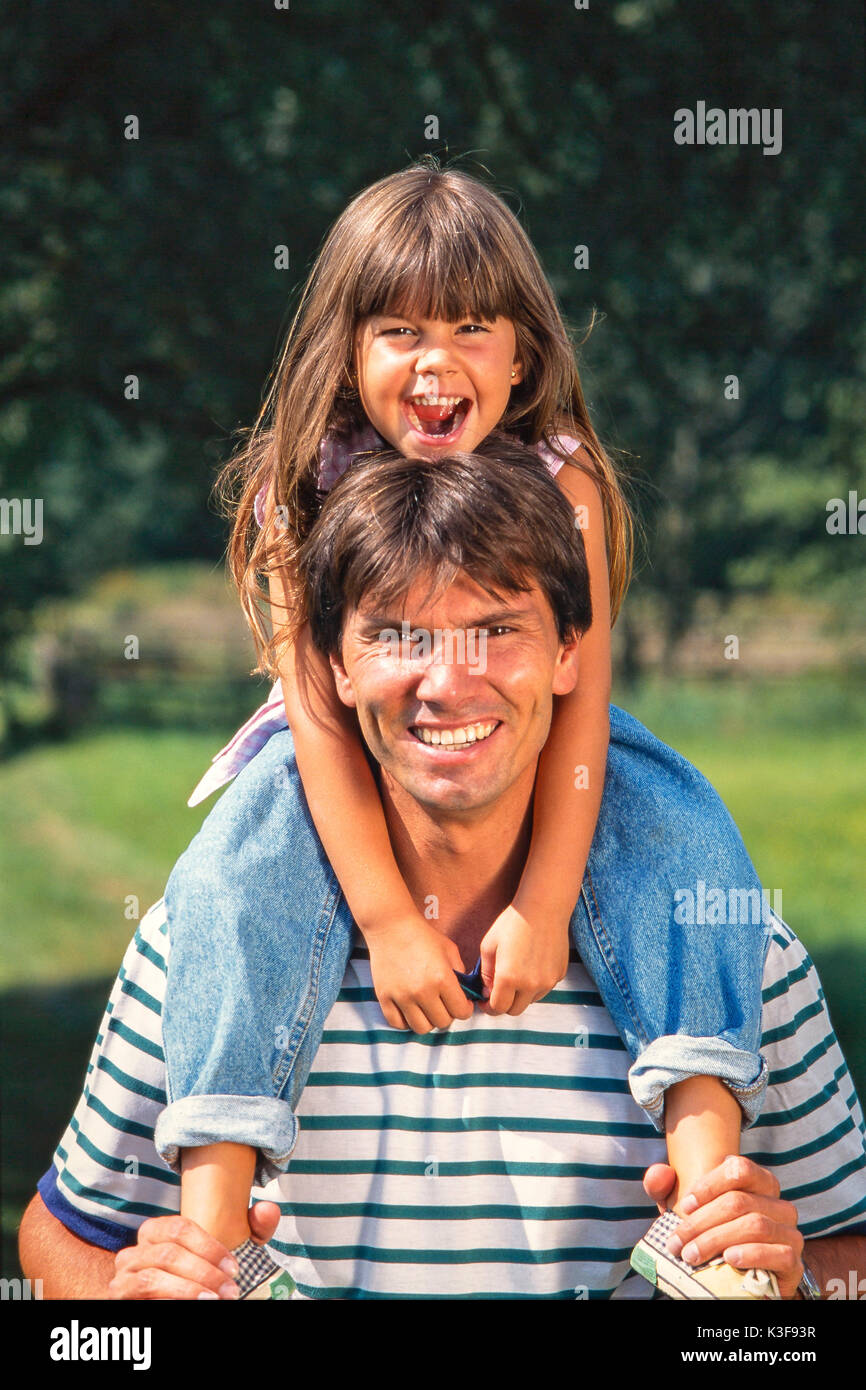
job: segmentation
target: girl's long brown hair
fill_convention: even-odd
[[[259,670],[275,674],[282,649],[295,637],[300,609],[291,601],[298,554],[321,504],[317,484],[320,443],[329,432],[343,439],[369,423],[351,382],[356,329],[368,316],[397,314],[455,321],[475,315],[489,321],[501,315],[513,321],[524,381],[515,386],[498,429],[532,446],[541,440],[558,455],[590,475],[600,488],[604,508],[609,574],[611,623],[617,616],[631,576],[634,542],[632,517],[617,472],[597,438],[585,404],[574,353],[553,294],[526,233],[501,199],[478,179],[454,168],[444,169],[430,156],[368,187],[351,202],[332,227],[307,280],[258,417],[217,480],[217,491],[234,519],[228,550],[229,566],[256,644]],[[291,602],[285,621],[270,634],[268,593],[262,580],[280,570]],[[255,517],[255,498],[262,488],[269,490],[268,524],[260,529]],[[571,434],[586,447],[571,458],[556,442],[557,433]]]

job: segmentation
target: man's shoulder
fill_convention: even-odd
[[[801,1231],[810,1237],[847,1229],[859,1229],[866,1217],[866,1151],[863,1116],[852,1078],[834,1030],[819,975],[805,945],[783,921],[771,913],[763,982],[762,1051],[770,1071],[766,1101],[756,1124],[744,1134],[743,1151],[777,1174],[785,1197],[797,1204]]]
[[[817,1046],[826,1050],[832,1045],[838,1046],[831,1024],[826,1000],[817,969],[805,945],[788,925],[771,912],[767,931],[768,939],[762,983],[762,1050],[766,1055],[770,1049],[777,1069],[785,1059],[806,1061]]]
[[[121,979],[128,973],[131,966],[150,975],[155,974],[165,977],[170,949],[170,939],[165,898],[162,897],[150,907],[141,919],[124,955],[119,974]]]

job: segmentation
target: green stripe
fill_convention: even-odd
[[[828,1191],[842,1182],[851,1175],[866,1169],[866,1155],[862,1154],[828,1176],[784,1192],[785,1199],[794,1202],[805,1197],[810,1197]],[[841,1219],[834,1215],[833,1220]]]
[[[161,1047],[143,1036],[118,1019],[113,1019],[109,1024],[109,1032],[115,1033],[125,1041],[139,1050],[164,1063],[164,1053]]]
[[[380,1029],[324,1029],[321,1043],[358,1046],[368,1048],[374,1045],[387,1045],[404,1046],[409,1042],[432,1048],[455,1047],[480,1044],[532,1045],[576,1049],[575,1036],[583,1040],[580,1045],[584,1049],[608,1050],[622,1052],[626,1050],[619,1035],[559,1033],[525,1029],[505,1030],[478,1028],[457,1032],[446,1030],[408,1037],[405,1029]]]
[[[794,984],[804,980],[809,975],[809,965],[804,961],[801,965],[791,971],[773,985],[762,990],[762,1002],[766,1004],[786,994]]]
[[[866,1195],[859,1202],[840,1213],[835,1213],[831,1216],[807,1223],[800,1223],[799,1228],[802,1235],[806,1237],[816,1234],[845,1222],[852,1222],[854,1217],[861,1216],[866,1210]],[[844,1230],[840,1230],[837,1234],[844,1235]]]
[[[164,975],[167,974],[167,965],[165,960],[155,949],[142,935],[140,929],[135,932],[134,941],[139,954],[143,956],[156,966]]]
[[[387,1220],[440,1220],[457,1221],[493,1219],[507,1221],[525,1221],[586,1220],[610,1222],[644,1220],[651,1222],[656,1213],[655,1206],[638,1206],[607,1209],[599,1206],[563,1206],[545,1207],[487,1204],[468,1206],[428,1206],[387,1204],[372,1202],[333,1204],[292,1202],[280,1206],[283,1215],[336,1219],[358,1216]]]
[[[507,1087],[513,1089],[539,1089],[580,1091],[627,1092],[627,1083],[617,1079],[538,1075],[515,1075],[511,1073],[464,1073],[452,1076],[439,1072],[427,1075],[405,1071],[364,1073],[336,1072],[312,1072],[306,1086],[331,1087],[339,1085],[350,1087],[379,1087],[387,1085],[401,1085],[423,1089],[455,1089],[479,1087]]]
[[[143,1203],[130,1202],[89,1188],[78,1181],[65,1169],[58,1174],[58,1180],[71,1192],[77,1196],[87,1199],[95,1205],[105,1207],[114,1211],[143,1217],[170,1215],[176,1214],[176,1210]]]
[[[317,1176],[335,1175],[384,1174],[402,1176],[430,1176],[431,1167],[435,1167],[436,1175],[443,1177],[490,1176],[498,1175],[542,1177],[585,1177],[600,1181],[616,1179],[637,1182],[642,1181],[647,1164],[630,1167],[600,1164],[576,1163],[537,1163],[496,1160],[473,1162],[418,1161],[373,1159],[313,1160],[291,1160],[290,1173]]]
[[[622,1249],[584,1246],[555,1248],[548,1250],[532,1250],[485,1248],[458,1250],[379,1249],[366,1245],[327,1246],[295,1244],[285,1244],[273,1241],[275,1248],[288,1257],[302,1258],[313,1261],[356,1261],[360,1259],[375,1264],[450,1265],[498,1263],[502,1264],[539,1265],[576,1261],[607,1264],[627,1259],[631,1252],[630,1244]]]
[[[541,1001],[547,1005],[565,1004],[600,1008],[604,1006],[600,995],[594,991],[555,989]],[[360,986],[343,986],[339,992],[338,1003],[377,1003],[377,997],[374,989]]]
[[[132,1093],[157,1102],[164,1106],[168,1103],[164,1090],[147,1084],[124,1072],[104,1056],[99,1058],[98,1069],[104,1071],[123,1087]]]
[[[810,1142],[790,1150],[778,1152],[766,1153],[760,1150],[752,1151],[751,1157],[769,1166],[777,1167],[788,1163],[792,1163],[828,1149],[838,1140],[855,1129],[853,1121],[849,1115],[830,1132],[818,1136]]]
[[[800,1062],[793,1064],[789,1067],[770,1072],[768,1086],[778,1086],[793,1080],[805,1074],[811,1066],[815,1062],[825,1055],[838,1042],[832,1028],[830,1033],[811,1049]]]
[[[125,1118],[112,1111],[96,1096],[86,1090],[85,1095],[87,1108],[92,1111],[117,1131],[147,1140],[152,1144],[154,1135],[153,1125],[142,1124]],[[166,1167],[164,1176],[174,1179],[175,1175]]]
[[[642,1138],[655,1137],[656,1132],[652,1124],[602,1122],[561,1119],[539,1119],[524,1117],[497,1117],[435,1118],[431,1116],[415,1117],[397,1114],[375,1115],[332,1115],[302,1116],[303,1131],[378,1131],[393,1130],[436,1133],[459,1133],[468,1131],[507,1132],[541,1132],[613,1136]]]
[[[70,1123],[70,1127],[75,1135],[79,1146],[89,1158],[107,1170],[133,1177],[142,1176],[163,1182],[170,1172],[168,1168],[158,1168],[153,1165],[141,1161],[137,1155],[130,1155],[124,1158],[117,1158],[102,1151],[80,1128],[74,1116]],[[136,1167],[131,1173],[127,1168],[128,1157],[134,1159]],[[178,1182],[177,1176],[172,1172],[170,1176]]]
[[[819,1109],[835,1096],[839,1094],[838,1082],[848,1069],[843,1065],[836,1070],[831,1081],[809,1099],[797,1106],[785,1111],[771,1114],[763,1113],[752,1127],[756,1130],[767,1127],[778,1127],[795,1122]]]
[[[787,1023],[763,1033],[761,1043],[762,1047],[775,1043],[794,1036],[806,1021],[824,1012],[824,1004],[820,998],[802,1009]]]
[[[121,973],[123,981],[122,986],[122,992],[142,1004],[158,1016],[161,1016],[161,1003],[156,998]]]

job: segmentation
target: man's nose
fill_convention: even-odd
[[[465,652],[460,652],[460,644],[455,635],[437,633],[430,653],[418,660],[418,672],[415,688],[415,695],[418,700],[430,703],[445,703],[463,700],[469,692],[476,693],[478,681],[472,682],[472,671]]]

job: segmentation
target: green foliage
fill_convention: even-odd
[[[588,400],[605,437],[646,477],[638,491],[649,530],[651,566],[639,582],[660,595],[671,642],[685,632],[698,591],[797,583],[818,590],[831,574],[863,570],[859,547],[825,533],[825,501],[866,484],[863,293],[860,242],[864,205],[859,8],[850,0],[819,8],[803,0],[735,0],[723,7],[666,0],[571,8],[481,0],[423,22],[407,0],[363,11],[346,0],[269,6],[116,3],[110,7],[11,0],[0,37],[7,79],[0,97],[0,213],[4,228],[0,281],[0,494],[45,498],[45,542],[36,548],[0,537],[0,581],[7,596],[0,641],[24,629],[41,594],[76,592],[95,571],[154,559],[219,555],[224,528],[206,508],[212,476],[236,428],[251,423],[290,308],[327,226],[357,189],[429,150],[489,169],[532,235],[577,335],[596,305],[603,320],[581,352]],[[673,112],[696,103],[782,108],[783,150],[773,157],[752,146],[684,147],[673,143]],[[289,273],[274,269],[274,247],[289,246]],[[575,245],[590,247],[589,270],[574,269]],[[139,377],[140,400],[124,399],[127,375]],[[724,379],[737,374],[740,399],[725,400]],[[439,141],[424,139],[428,115],[439,118]],[[123,139],[128,115],[139,118],[139,139]]]

